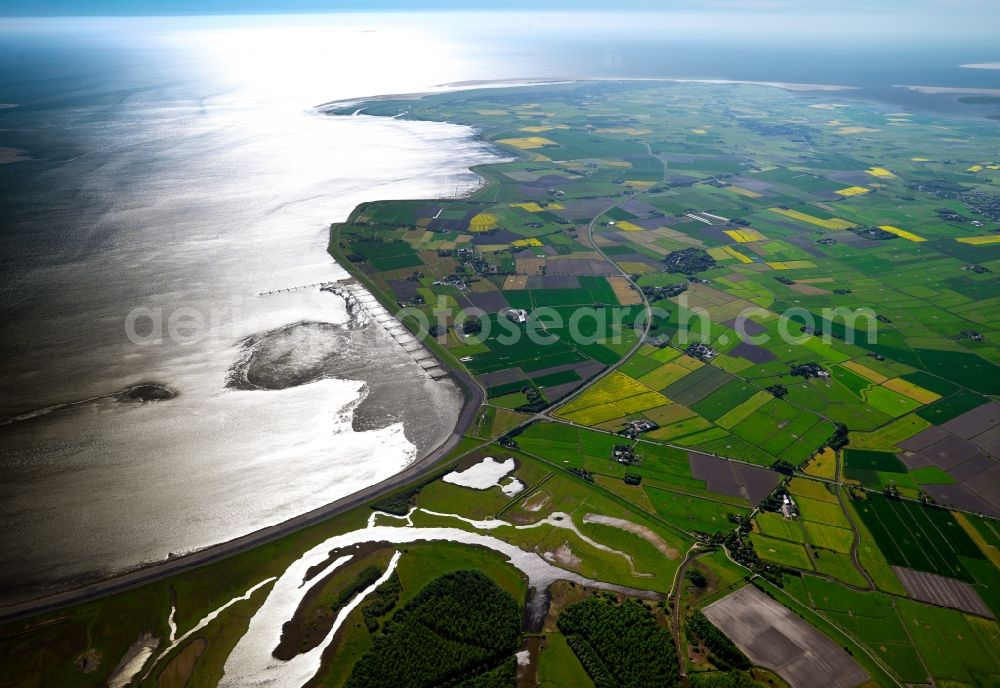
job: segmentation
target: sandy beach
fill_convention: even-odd
[[[774,87],[789,91],[820,91],[831,92],[855,90],[858,88],[853,86],[826,84],[796,83],[761,81],[737,80],[707,79],[671,79],[666,80],[681,83],[731,84],[756,85]]]
[[[930,95],[973,95],[1000,96],[1000,89],[938,86],[902,85],[896,87],[907,89],[913,91]]]
[[[480,88],[512,88],[516,87],[590,82],[595,81],[643,81],[669,83],[740,84],[773,87],[795,92],[814,91],[832,92],[858,90],[856,86],[804,83],[740,80],[671,78],[598,77],[586,78],[556,78],[476,80],[470,80],[440,84],[422,92],[388,94],[340,99],[322,103],[315,108],[321,112],[328,112],[333,109],[356,105],[360,107],[366,103],[390,100],[405,100],[420,99],[428,96],[447,91],[470,90]]]

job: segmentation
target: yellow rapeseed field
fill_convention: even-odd
[[[550,145],[556,145],[554,141],[540,136],[532,136],[528,137],[504,139],[496,141],[499,143],[512,146],[521,149],[532,149],[539,148]]]
[[[726,260],[735,258],[742,263],[753,263],[752,259],[747,256],[738,250],[730,246],[708,248],[707,253],[716,260]]]
[[[957,238],[956,241],[967,244],[976,245],[986,245],[1000,243],[1000,234],[995,234],[995,235],[964,237]]]
[[[836,453],[828,447],[827,447],[812,459],[803,470],[806,474],[818,477],[832,479],[836,477]]]
[[[833,230],[845,230],[855,227],[856,225],[840,218],[823,219],[794,210],[788,210],[775,207],[769,209],[773,212],[795,219],[828,229]]]
[[[876,177],[883,178],[893,178],[896,176],[892,172],[887,169],[880,167],[872,167],[865,171],[871,175]]]
[[[731,256],[735,258],[742,263],[746,264],[754,261],[746,255],[740,251],[730,246],[727,246],[722,249]]]
[[[791,261],[772,261],[765,263],[770,267],[775,270],[803,269],[817,267],[813,262],[806,260],[793,260]]]
[[[593,424],[671,403],[668,399],[635,380],[619,372],[614,372],[596,384],[570,403],[556,411],[556,415],[581,424]]]
[[[511,203],[510,206],[512,207],[519,208],[525,210],[529,212],[541,212],[545,210],[544,208],[537,203],[533,202],[525,202],[521,203]]]
[[[840,364],[843,367],[877,384],[885,382],[888,378],[874,370],[854,361],[847,361]]]
[[[545,207],[535,202],[520,202],[518,203],[510,203],[509,206],[522,209],[534,213],[550,210],[564,210],[565,206],[558,203],[548,203]]]
[[[725,230],[724,233],[739,243],[746,243],[764,240],[767,238],[755,229],[747,228],[746,229],[732,230]]]
[[[895,378],[885,381],[882,386],[893,391],[908,397],[922,404],[929,404],[941,398],[941,396],[933,392],[900,378]]]
[[[472,232],[487,232],[497,227],[497,220],[496,216],[490,213],[479,213],[470,220],[469,230]]]
[[[836,194],[847,197],[862,195],[870,192],[869,188],[858,186],[853,186],[835,191]]]
[[[910,232],[890,225],[883,225],[879,227],[884,231],[889,232],[907,240],[914,242],[924,242],[926,239]]]

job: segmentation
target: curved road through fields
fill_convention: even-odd
[[[587,231],[588,240],[592,247],[601,257],[618,271],[639,294],[645,311],[645,318],[641,335],[637,337],[636,343],[622,356],[614,363],[589,380],[572,393],[559,401],[560,406],[564,405],[573,399],[579,396],[602,379],[619,368],[640,348],[649,332],[652,322],[652,311],[651,306],[646,296],[628,273],[620,268],[594,241],[593,234],[594,228],[599,218],[619,206],[645,193],[649,189],[645,189],[628,196],[608,207],[592,219],[588,226]],[[654,155],[648,143],[645,146],[649,155],[658,159],[664,167],[664,173],[659,182],[652,185],[650,189],[666,182],[669,174],[669,168],[668,163],[658,156]],[[549,408],[534,416],[530,422],[544,419],[551,420]]]

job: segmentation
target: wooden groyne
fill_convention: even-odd
[[[261,297],[310,289],[322,289],[336,283],[332,282],[319,282],[315,283],[265,291],[255,293],[255,297]]]
[[[345,279],[328,285],[324,288],[341,296],[356,314],[362,314],[369,320],[382,327],[396,342],[425,372],[431,379],[438,379],[448,376],[448,371],[442,367],[437,358],[392,314],[380,304],[376,298],[354,279]]]
[[[320,282],[259,292],[255,296],[261,297],[312,289],[326,290],[336,294],[344,299],[355,316],[359,316],[382,327],[433,380],[448,376],[448,371],[443,368],[435,356],[392,314],[387,310],[358,282],[353,277],[338,281]]]

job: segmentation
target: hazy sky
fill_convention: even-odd
[[[208,14],[346,11],[477,10],[597,10],[700,11],[854,15],[860,19],[869,14],[896,13],[901,22],[916,21],[932,16],[944,21],[977,19],[984,21],[1000,17],[1000,3],[995,0],[674,0],[49,0],[3,0],[0,4],[0,15],[15,16]]]
[[[497,34],[510,27],[545,33],[599,33],[616,29],[635,36],[703,37],[706,42],[725,41],[769,43],[776,49],[793,45],[835,44],[856,46],[870,51],[882,48],[892,60],[892,45],[928,50],[941,45],[978,47],[979,51],[968,58],[978,61],[999,59],[990,46],[1000,44],[1000,0],[0,0],[0,31],[23,30],[50,30],[57,25],[33,17],[121,17],[211,15],[247,15],[322,13],[350,13],[373,17],[385,12],[424,12],[428,18],[435,12],[463,12],[467,18],[472,11],[497,13],[482,22]],[[86,18],[58,24],[62,27],[85,25]],[[442,26],[454,23],[454,18],[434,20]]]

